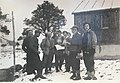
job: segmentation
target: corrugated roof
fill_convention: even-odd
[[[82,12],[90,11],[97,10],[107,9],[114,8],[119,8],[120,6],[120,0],[80,0],[80,2],[73,12],[73,13]]]

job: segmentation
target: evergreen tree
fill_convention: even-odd
[[[36,9],[32,12],[33,16],[32,15],[31,19],[25,18],[24,23],[29,26],[32,26],[37,29],[42,29],[44,33],[47,29],[48,32],[52,26],[53,29],[58,28],[58,29],[61,28],[63,26],[65,26],[66,22],[65,16],[63,15],[63,11],[65,10],[59,9],[59,8],[54,6],[54,4],[47,1],[44,1],[42,5],[37,4],[39,5],[37,5],[37,9]]]
[[[6,22],[7,22],[7,15],[9,14],[3,14],[2,10],[0,8],[0,32],[2,33],[6,33],[4,34],[9,35],[10,31],[8,30],[6,25],[3,24]]]

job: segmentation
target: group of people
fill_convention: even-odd
[[[94,63],[94,59],[95,49],[97,42],[97,38],[95,33],[91,29],[91,27],[89,23],[85,23],[84,26],[84,33],[80,33],[79,31],[79,27],[75,25],[71,28],[72,34],[73,34],[71,38],[71,33],[70,33],[66,31],[60,32],[62,31],[55,29],[57,30],[52,33],[53,32],[49,32],[45,33],[45,37],[39,45],[37,36],[38,38],[42,32],[42,30],[35,30],[35,34],[33,36],[33,32],[32,30],[28,30],[27,32],[27,36],[24,40],[22,45],[22,49],[27,53],[27,61],[26,70],[28,75],[31,74],[35,74],[35,78],[40,78],[45,79],[47,78],[43,76],[43,69],[45,68],[45,72],[44,73],[47,74],[51,72],[52,64],[54,56],[55,56],[55,68],[56,72],[58,72],[62,71],[62,66],[65,61],[65,69],[67,69],[63,72],[72,72],[72,76],[69,78],[75,80],[79,80],[81,79],[80,72],[80,65],[81,53],[83,53],[83,58],[85,66],[87,71],[86,73],[88,76],[83,79],[88,80],[97,80],[97,78],[95,76]],[[39,55],[40,54],[39,47],[40,47],[43,53],[43,57],[41,62]],[[36,72],[37,70],[37,74]]]

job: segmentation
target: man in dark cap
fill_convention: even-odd
[[[39,77],[43,79],[45,79],[47,78],[42,75],[43,66],[42,68],[42,63],[39,56],[40,52],[41,51],[38,51],[39,46],[37,37],[39,37],[41,32],[41,30],[35,30],[35,36],[34,34],[30,41],[29,48],[31,55],[31,60],[32,64],[31,62],[33,68],[36,70],[37,70],[37,76],[36,74],[35,79],[39,78]]]
[[[70,58],[72,68],[73,74],[70,78],[71,79],[76,80],[80,80],[81,79],[80,72],[80,55],[81,51],[82,39],[82,34],[78,32],[78,26],[74,25],[76,26],[74,26],[71,28],[73,35],[71,40],[71,44],[69,48],[68,49],[70,52],[69,56]]]
[[[31,55],[29,51],[29,47],[30,39],[33,35],[33,31],[31,30],[27,30],[26,33],[26,37],[23,41],[22,48],[25,53],[27,53],[26,56],[26,63],[27,61],[26,67],[24,73],[26,70],[27,74],[28,75],[34,73],[35,73],[34,69],[31,64],[31,58],[32,60]]]

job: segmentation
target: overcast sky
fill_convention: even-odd
[[[11,11],[15,12],[14,13],[15,23],[16,36],[15,34],[16,38],[17,38],[21,35],[23,28],[27,27],[23,24],[23,20],[26,18],[24,17],[31,18],[32,14],[31,16],[31,12],[37,8],[37,4],[42,4],[44,0],[0,0],[0,6],[3,12],[3,13],[7,13],[10,14],[9,16],[11,19]],[[93,4],[94,6],[93,9],[101,7],[106,8],[106,7],[110,8],[112,5],[112,7],[114,6],[118,7],[116,6],[120,6],[120,1],[118,0],[49,0],[47,1],[53,2],[56,7],[57,5],[60,9],[64,9],[64,14],[67,20],[67,23],[65,27],[64,28],[65,30],[70,31],[69,27],[70,29],[73,26],[74,22],[74,15],[73,17],[72,13],[78,5],[79,4],[81,3],[81,5],[75,10],[78,12],[81,10],[86,10],[92,8]],[[10,39],[12,39],[12,28],[11,23],[7,23],[8,26],[9,24],[9,28],[11,32],[9,36],[7,37]],[[104,4],[102,7],[102,3],[104,2]],[[97,4],[94,5],[94,3],[95,3]],[[82,4],[81,1],[82,1],[83,1]]]
[[[16,35],[15,35],[17,39],[19,36],[20,36],[22,31],[24,27],[27,27],[23,24],[23,20],[26,18],[24,17],[31,18],[32,14],[30,13],[37,8],[37,4],[42,4],[44,0],[0,0],[0,6],[3,12],[3,13],[7,13],[10,14],[9,16],[11,19],[11,11],[13,11],[14,12],[15,24]],[[70,31],[70,29],[69,28],[73,26],[74,22],[73,21],[73,17],[72,13],[73,11],[81,0],[49,0],[47,1],[53,2],[56,7],[57,5],[60,9],[64,9],[64,14],[67,20],[67,23],[65,27],[64,28]],[[9,24],[9,28],[11,32],[9,36],[7,37],[10,39],[12,39],[12,28],[11,23],[7,23],[8,26]]]

